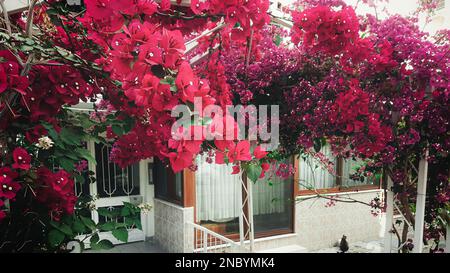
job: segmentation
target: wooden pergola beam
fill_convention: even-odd
[[[22,12],[28,9],[30,2],[29,0],[4,0],[4,4],[8,14],[14,14],[20,12]],[[37,6],[43,2],[43,0],[38,0]]]

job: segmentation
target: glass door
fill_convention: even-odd
[[[100,224],[108,222],[124,223],[128,231],[128,242],[142,241],[146,239],[143,230],[142,223],[147,223],[147,219],[143,219],[143,215],[137,215],[134,217],[124,217],[124,210],[127,209],[123,202],[138,205],[144,202],[145,185],[144,181],[148,180],[144,177],[146,169],[141,168],[139,163],[127,167],[122,169],[116,164],[110,161],[109,158],[111,147],[101,144],[90,143],[90,150],[96,161],[96,165],[90,163],[90,170],[95,172],[96,181],[90,185],[91,196],[96,196],[96,209],[92,213],[92,219]],[[115,244],[124,243],[114,238],[105,224],[105,231],[100,233],[101,239],[107,239]]]

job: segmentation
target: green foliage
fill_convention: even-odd
[[[259,162],[257,163],[251,163],[244,166],[244,169],[248,177],[252,182],[256,183],[261,173],[262,169],[260,164]]]
[[[140,221],[140,208],[130,203],[124,202],[123,207],[110,210],[106,208],[98,208],[97,211],[100,216],[106,217],[107,221],[96,223],[89,217],[90,213],[86,207],[82,208],[83,204],[79,204],[78,208],[73,215],[65,215],[59,222],[53,221],[49,222],[48,244],[48,249],[55,251],[62,248],[68,241],[78,240],[84,250],[87,239],[92,250],[109,249],[114,245],[109,241],[105,239],[100,239],[99,232],[110,232],[118,240],[122,242],[128,242],[128,229],[137,228],[142,229]]]
[[[120,228],[112,230],[112,235],[117,239],[123,242],[127,242],[128,240],[128,232],[126,228]]]
[[[278,46],[281,44],[282,40],[281,36],[280,35],[276,35],[274,41],[274,43]]]

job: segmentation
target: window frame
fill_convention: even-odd
[[[292,179],[292,193],[290,198],[292,198],[291,211],[291,217],[289,226],[285,228],[277,228],[270,230],[254,232],[255,239],[290,234],[295,234],[296,204],[295,200],[297,196],[298,185],[294,176]],[[189,170],[185,170],[184,178],[186,178],[183,184],[186,185],[185,200],[185,204],[188,204],[194,208],[194,221],[195,223],[203,226],[204,225],[201,221],[197,219],[196,210],[198,205],[195,185],[196,181],[195,177],[195,173]],[[242,199],[244,208],[244,212],[247,218],[248,216],[248,204],[247,193],[244,189],[244,185],[242,185]],[[234,232],[225,234],[215,231],[218,233],[226,237],[235,241],[239,241],[240,237],[239,233]],[[243,175],[244,183],[252,183],[248,177],[248,176]],[[289,159],[290,163],[295,162],[296,158],[295,155]],[[249,227],[244,224],[244,234]],[[248,236],[245,240],[249,240]],[[247,200],[247,202],[243,201]]]
[[[179,173],[181,181],[181,196],[179,197],[177,196],[176,185],[175,186],[176,180],[176,173],[174,173],[170,167],[165,167],[166,174],[167,178],[167,181],[160,181],[161,178],[158,179],[159,172],[157,170],[157,164],[162,164],[163,167],[164,165],[159,159],[155,158],[152,164],[152,170],[154,190],[155,198],[171,203],[181,206],[184,206],[185,191],[185,180],[183,172]],[[161,194],[158,190],[160,183],[166,183],[166,195]]]
[[[296,188],[296,195],[301,196],[321,194],[329,194],[351,192],[367,191],[381,189],[382,183],[382,177],[372,185],[361,185],[349,187],[342,187],[342,179],[344,164],[344,158],[338,156],[337,160],[336,168],[338,176],[334,178],[336,179],[335,187],[323,189],[308,190],[300,189],[299,184],[300,177],[299,168],[299,159],[296,155],[294,161],[295,167],[294,184]]]

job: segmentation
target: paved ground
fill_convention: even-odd
[[[147,241],[145,242],[141,242],[131,243],[127,244],[117,245],[113,248],[109,250],[102,250],[98,251],[88,250],[84,252],[87,253],[164,253],[164,251],[152,242],[151,241]]]
[[[129,244],[118,245],[113,248],[109,250],[96,251],[88,250],[84,253],[166,253],[151,241],[131,243]],[[376,241],[360,242],[350,243],[348,253],[382,253],[384,248],[384,238]],[[335,253],[339,252],[339,247],[332,247],[313,251],[306,251],[304,252],[317,253]],[[298,253],[300,251],[291,251],[287,250],[281,252]],[[393,248],[398,244],[395,238],[393,241]],[[395,250],[392,251],[395,253]]]
[[[348,253],[379,253],[383,252],[383,247],[384,245],[381,239],[380,241],[360,242],[350,243],[349,245],[349,249]],[[311,253],[335,253],[339,252],[339,248],[337,247],[333,247],[331,248],[326,248],[314,251],[309,252]]]

